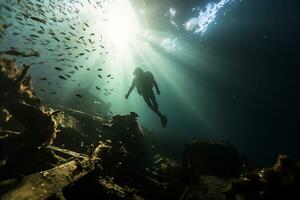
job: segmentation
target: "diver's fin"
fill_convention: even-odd
[[[162,128],[163,127],[165,127],[166,126],[168,121],[166,116],[162,116],[161,119]]]

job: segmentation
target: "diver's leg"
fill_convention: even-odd
[[[159,109],[158,111],[158,106],[155,95],[154,96],[154,92],[153,91],[150,95],[150,99],[152,103],[152,104],[154,107],[156,111],[155,111],[160,118],[161,122],[163,127],[165,127],[168,121],[166,116],[160,113]]]
[[[155,112],[156,110],[151,101],[149,96],[147,95],[148,96],[144,95],[143,96],[144,100],[150,109]]]
[[[150,106],[150,109],[154,112],[160,117],[162,117],[162,115],[155,106],[156,105],[152,105],[154,104],[152,103],[150,95],[143,95],[143,97],[148,106],[149,108]]]
[[[162,126],[165,127],[167,123],[168,120],[167,120],[166,116],[163,115],[159,112],[157,103],[156,102],[155,97],[153,93],[154,99],[153,101],[153,97],[150,96],[152,95],[143,96],[145,101],[147,104],[153,111],[154,112],[158,115],[161,121]],[[156,105],[154,104],[156,103]],[[155,100],[155,103],[154,102]]]
[[[158,106],[155,95],[154,96],[154,92],[151,92],[149,95],[149,97],[154,108],[156,113],[161,117],[164,117],[160,112],[158,109]]]
[[[158,106],[155,95],[154,96],[154,92],[153,91],[150,95],[150,99],[155,109],[158,111]]]

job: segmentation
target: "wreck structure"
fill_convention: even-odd
[[[208,141],[194,140],[182,147],[182,160],[175,160],[163,154],[154,154],[149,151],[149,144],[145,140],[151,136],[144,132],[137,122],[138,115],[133,112],[123,115],[115,115],[111,117],[104,117],[95,113],[89,113],[61,106],[44,104],[35,94],[27,71],[30,67],[25,65],[22,70],[17,69],[16,62],[0,57],[0,95],[1,99],[0,120],[0,200],[13,200],[80,199],[133,199],[137,200],[148,199],[179,199],[183,200],[192,199],[202,200],[209,199],[299,199],[300,165],[286,156],[281,155],[273,168],[256,168],[242,161],[237,151],[232,145],[216,141]]]

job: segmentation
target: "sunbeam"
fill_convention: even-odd
[[[135,68],[140,67],[147,71],[151,71],[161,88],[162,95],[158,99],[161,109],[169,113],[174,112],[167,102],[168,97],[175,99],[179,107],[185,108],[184,111],[194,116],[209,127],[214,126],[207,117],[209,102],[213,104],[212,95],[205,87],[205,82],[200,83],[195,81],[194,73],[202,73],[206,80],[212,75],[214,58],[201,51],[201,47],[193,45],[185,35],[184,31],[201,33],[196,40],[200,40],[202,35],[223,7],[231,1],[223,0],[218,3],[207,4],[206,9],[198,7],[190,10],[193,15],[198,11],[199,16],[185,20],[181,24],[177,18],[180,13],[176,7],[168,7],[157,22],[149,14],[154,13],[150,3],[125,0],[114,0],[101,2],[85,0],[87,1],[64,1],[54,3],[61,9],[45,14],[45,18],[50,20],[43,27],[45,34],[33,40],[24,33],[16,36],[18,40],[22,35],[25,39],[18,46],[25,49],[30,43],[34,44],[32,47],[41,52],[40,61],[47,56],[48,69],[43,69],[41,64],[36,64],[36,70],[32,72],[34,84],[38,87],[47,87],[49,91],[64,90],[62,94],[56,97],[40,92],[41,97],[46,98],[49,102],[54,101],[58,103],[73,102],[77,105],[82,104],[70,94],[85,90],[89,95],[100,98],[111,105],[110,109],[111,113],[124,113],[134,110],[141,113],[140,121],[149,122],[155,121],[155,115],[149,111],[139,95],[133,95],[129,101],[125,100],[124,96],[134,78],[132,74]],[[46,72],[56,81],[58,85],[49,84],[45,86],[40,85],[37,77]],[[164,20],[170,22],[175,31],[167,30],[159,30],[153,27],[153,24],[163,23]],[[63,69],[64,77],[71,80],[67,82],[56,77],[52,67],[69,68],[69,70]],[[40,24],[34,22],[31,27],[23,25],[26,32],[31,33],[36,29],[40,29]],[[15,44],[9,40],[4,40],[3,49]],[[27,62],[26,58],[18,58],[17,62]],[[51,6],[52,1],[46,1],[45,6]],[[13,31],[7,33],[8,37],[13,37]],[[49,46],[36,45],[36,41]],[[197,87],[197,96],[192,90]],[[65,16],[69,16],[69,20],[62,20]],[[72,77],[65,73],[73,73]],[[201,103],[196,99],[201,98]],[[95,103],[94,107],[99,106]]]

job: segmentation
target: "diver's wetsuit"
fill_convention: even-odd
[[[136,88],[138,93],[143,97],[146,103],[151,110],[157,114],[160,118],[163,126],[165,126],[167,124],[167,120],[166,116],[162,115],[158,109],[158,105],[156,99],[153,89],[153,85],[156,89],[158,94],[160,93],[156,82],[151,72],[143,72],[143,73],[135,77],[129,90],[128,95],[129,97],[129,95],[134,88],[135,87]]]

